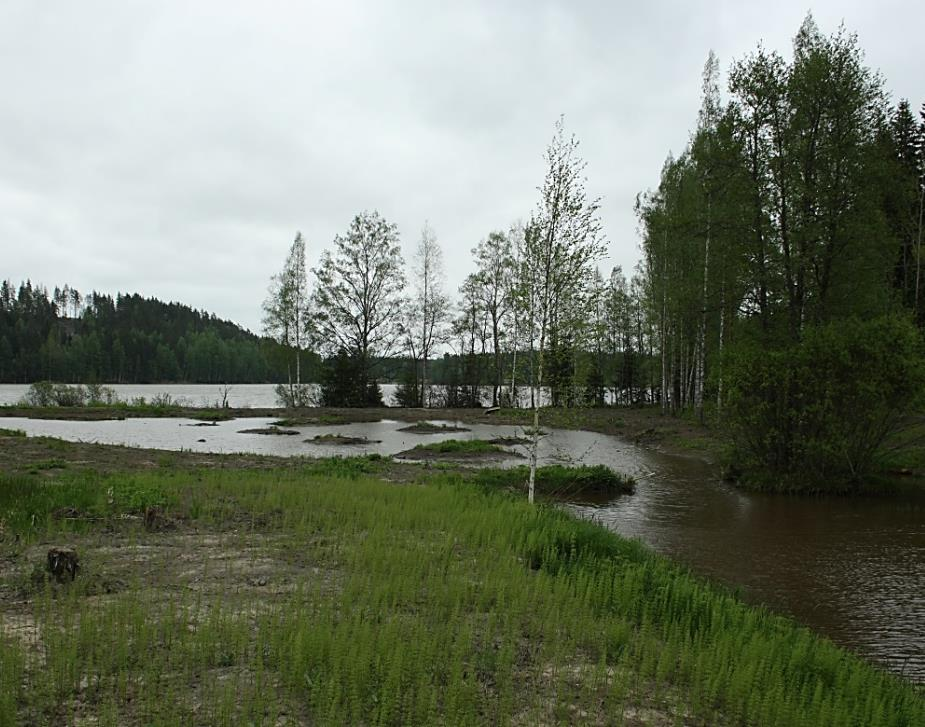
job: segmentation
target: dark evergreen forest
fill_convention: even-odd
[[[178,382],[207,383],[277,382],[286,380],[290,357],[284,347],[270,339],[259,337],[232,322],[182,304],[128,294],[108,295],[94,292],[84,297],[67,286],[52,291],[27,281],[16,287],[8,280],[0,284],[0,383],[27,383],[42,380],[67,382],[160,383]],[[317,357],[303,351],[303,364],[311,373],[317,365]]]

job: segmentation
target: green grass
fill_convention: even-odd
[[[25,431],[20,429],[0,428],[0,437],[25,437],[27,436]]]
[[[503,453],[507,451],[504,448],[496,444],[491,443],[485,440],[474,439],[468,440],[458,440],[453,439],[444,441],[417,445],[413,449],[445,454],[462,453]]]
[[[468,428],[444,423],[440,424],[424,421],[415,422],[398,430],[398,431],[423,434],[434,434],[471,431]]]
[[[66,469],[68,466],[67,462],[61,459],[55,458],[36,462],[32,467],[33,470],[40,471],[58,469]]]
[[[614,495],[633,492],[636,483],[632,477],[618,473],[603,465],[571,467],[566,467],[559,465],[537,467],[535,485],[537,493],[553,496],[572,496],[593,494]],[[475,474],[474,480],[483,486],[520,491],[525,491],[529,473],[527,465],[513,468],[501,469],[483,469]]]
[[[313,724],[555,724],[640,722],[630,711],[641,706],[665,714],[666,724],[902,727],[925,724],[925,701],[911,685],[875,669],[790,621],[756,608],[596,525],[467,483],[457,474],[437,473],[423,486],[386,483],[369,477],[369,459],[323,460],[302,470],[147,472],[102,478],[64,473],[56,481],[0,475],[0,517],[17,537],[2,546],[14,565],[32,543],[71,538],[85,563],[76,584],[107,568],[107,558],[145,556],[137,576],[118,593],[90,598],[78,587],[46,586],[18,610],[35,623],[33,642],[0,630],[0,725],[70,723],[93,716],[102,724],[273,724],[283,717]],[[217,538],[220,554],[203,566],[218,580],[214,592],[184,578],[174,556],[155,562],[150,553],[173,535],[144,533],[140,523],[119,516],[153,504],[186,521],[204,553]],[[285,586],[271,597],[236,580],[236,567],[269,560],[286,566]],[[105,516],[104,524],[54,520],[50,512],[64,506]],[[4,565],[0,585],[7,586],[12,569]]]

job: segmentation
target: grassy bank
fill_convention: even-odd
[[[82,471],[0,476],[0,560],[0,725],[70,723],[97,718],[101,724],[433,724],[595,724],[915,725],[925,722],[925,704],[913,689],[788,621],[752,607],[592,524],[469,484],[456,472],[423,474],[415,485],[382,482],[376,460],[359,458],[268,470],[163,468],[103,475]],[[82,568],[73,584],[46,583],[41,568],[49,544],[75,546]]]
[[[636,485],[632,477],[618,473],[602,465],[590,466],[564,467],[559,464],[537,467],[535,482],[536,494],[558,498],[564,498],[589,495],[594,496],[615,496],[621,494],[632,494]],[[488,487],[500,489],[519,494],[524,493],[529,475],[529,466],[521,466],[507,469],[483,469],[473,475],[473,481]]]

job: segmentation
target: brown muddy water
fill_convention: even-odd
[[[603,434],[552,429],[541,441],[540,455],[542,462],[604,464],[637,477],[637,493],[601,503],[567,503],[568,510],[593,519],[627,537],[638,538],[658,552],[689,566],[693,571],[739,589],[746,599],[786,614],[857,653],[912,680],[925,684],[925,495],[854,498],[833,497],[803,498],[742,492],[720,482],[715,471],[698,459],[665,455]],[[242,435],[239,430],[266,426],[273,420],[251,419],[222,422],[217,426],[197,427],[193,421],[172,419],[130,419],[122,421],[76,422],[6,418],[2,426],[67,439],[172,450],[322,456],[373,453],[394,454],[417,444],[453,438],[486,438],[522,435],[521,427],[459,424],[470,432],[424,435],[398,431],[407,423],[391,421],[333,426],[297,427],[299,436]],[[382,441],[358,445],[318,445],[304,442],[319,434],[337,434]],[[503,464],[518,464],[524,461],[513,459]]]

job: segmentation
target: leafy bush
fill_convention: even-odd
[[[79,385],[70,386],[66,384],[56,384],[50,381],[42,381],[31,384],[25,398],[26,405],[41,407],[64,406],[72,407],[85,405],[87,398],[87,391],[83,386]]]
[[[906,426],[908,415],[921,407],[925,382],[925,359],[921,334],[910,321],[897,315],[865,321],[848,319],[806,329],[801,342],[775,350],[742,343],[729,351],[724,366],[728,395],[724,417],[733,439],[735,464],[748,479],[781,489],[798,490],[847,489],[868,476],[886,439]]]
[[[86,403],[90,406],[104,406],[111,405],[118,402],[118,398],[115,391],[110,387],[100,384],[87,384],[85,388],[86,392]]]
[[[281,383],[276,385],[274,390],[278,403],[285,408],[300,408],[314,405],[317,397],[314,390],[314,386],[310,384]]]
[[[48,381],[41,381],[31,384],[24,398],[24,403],[31,406],[40,407],[47,407],[55,405],[55,383]]]
[[[369,376],[368,368],[358,356],[353,356],[343,350],[326,360],[324,365],[320,390],[321,405],[328,407],[383,407],[382,393],[377,381]]]
[[[70,407],[111,405],[119,401],[113,388],[98,384],[80,385],[82,384],[71,385],[46,381],[40,381],[30,385],[24,400],[25,405],[37,407],[51,407],[55,406]]]

